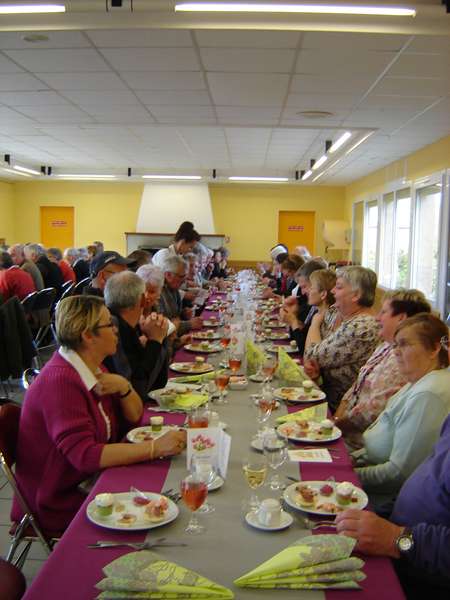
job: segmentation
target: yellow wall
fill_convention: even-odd
[[[391,164],[384,168],[374,172],[365,177],[358,180],[346,187],[346,210],[347,220],[351,221],[351,214],[352,206],[355,201],[364,199],[371,195],[375,195],[384,191],[384,186],[390,182],[398,180],[404,177],[408,180],[412,181],[444,169],[450,168],[450,136],[446,137],[411,154],[402,159]]]
[[[0,181],[0,238],[5,238],[7,244],[11,244],[14,240],[15,226],[14,197],[13,185],[5,182]]]
[[[316,241],[315,254],[324,255],[325,250],[321,234],[323,219],[343,219],[345,208],[345,187],[309,187],[293,185],[269,185],[211,184],[209,188],[216,231],[230,236],[231,240],[230,244],[231,258],[235,260],[268,260],[268,250],[278,242],[278,210],[308,210],[316,212]],[[336,258],[330,254],[328,258]]]
[[[75,247],[89,245],[95,240],[103,241],[106,249],[114,249],[122,253],[126,252],[124,231],[135,231],[143,185],[134,183],[76,182],[22,182],[14,184],[15,224],[14,241],[19,242],[40,241],[40,206],[73,206],[75,210]]]

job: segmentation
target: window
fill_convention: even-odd
[[[364,217],[364,202],[361,201],[354,204],[353,209],[352,241],[352,262],[358,265],[362,265],[363,243]]]
[[[437,297],[437,291],[439,256],[440,223],[441,203],[441,185],[429,185],[416,189],[416,215],[414,261],[413,282],[414,286],[423,291],[431,301],[435,301]]]
[[[377,254],[378,232],[378,200],[373,200],[375,201],[368,202],[366,206],[365,225],[365,238],[363,262],[364,265],[376,271],[377,269]]]
[[[383,195],[382,214],[383,214],[381,231],[380,258],[380,264],[379,283],[386,287],[390,287],[393,273],[393,247],[392,242],[394,227],[394,215],[395,217],[394,207],[395,201],[394,192]]]
[[[410,188],[400,190],[395,193],[396,204],[395,209],[395,218],[394,253],[394,275],[391,281],[391,285],[395,288],[408,286],[409,276],[410,237],[411,223],[411,199]]]

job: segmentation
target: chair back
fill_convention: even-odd
[[[45,288],[37,293],[33,308],[33,312],[42,310],[42,311],[46,310],[50,311],[54,301],[56,294],[56,288]]]
[[[28,315],[33,311],[36,298],[38,293],[35,291],[26,296],[21,302],[22,305],[26,314]]]
[[[40,372],[38,369],[30,368],[28,368],[23,372],[22,377],[22,387],[26,390],[28,389],[35,379],[36,379]]]
[[[79,295],[83,293],[84,288],[88,286],[91,282],[91,278],[90,277],[86,277],[80,281],[74,286],[73,290],[72,295]]]
[[[66,284],[64,284],[62,293],[59,300],[60,301],[69,296],[73,295],[74,289],[76,287],[74,283],[72,282],[66,282]],[[65,285],[68,284],[70,285]]]
[[[10,468],[15,463],[16,455],[16,449],[18,436],[20,415],[21,409],[18,405],[11,403],[6,403],[0,407],[0,458],[3,458],[6,464]]]

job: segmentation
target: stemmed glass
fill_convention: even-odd
[[[228,363],[228,354],[227,349],[231,341],[231,330],[229,326],[225,326],[223,329],[223,334],[221,339],[220,340],[220,344],[222,347],[224,351],[223,358],[223,362]]]
[[[228,385],[230,377],[226,372],[220,371],[215,374],[215,382],[216,386],[220,393],[219,398],[217,402],[219,404],[223,404],[227,403],[226,398],[225,400],[224,392]]]
[[[243,471],[248,484],[252,491],[251,495],[248,501],[248,504],[253,512],[259,509],[260,502],[255,490],[264,484],[267,474],[268,467],[267,466],[267,459],[263,455],[254,455],[246,457],[243,461]]]
[[[273,408],[273,399],[271,393],[270,395],[266,393],[256,398],[255,405],[256,403],[257,413],[258,431],[256,437],[257,439],[261,439],[264,431],[264,425],[269,419],[271,415]]]
[[[265,377],[264,383],[271,382],[278,366],[278,359],[276,355],[272,356],[266,356],[262,365],[262,371]]]
[[[184,502],[191,512],[191,517],[187,526],[185,532],[189,534],[196,535],[203,533],[205,530],[205,526],[199,523],[195,513],[202,505],[206,499],[208,491],[207,484],[199,476],[191,474],[181,481],[181,494]]]
[[[269,485],[272,490],[277,490],[281,488],[282,484],[279,476],[276,471],[286,461],[288,456],[287,451],[287,442],[286,438],[281,438],[275,433],[268,433],[263,438],[263,451],[269,465],[274,472],[274,473],[269,482]]]
[[[230,370],[235,374],[238,373],[242,363],[242,359],[241,358],[236,352],[232,352],[232,354],[231,354],[228,362]]]
[[[215,465],[211,461],[211,457],[204,457],[194,454],[191,461],[190,473],[205,482],[208,488],[217,477],[217,473]],[[198,509],[198,513],[210,513],[215,511],[215,507],[210,504],[206,498],[205,502]]]

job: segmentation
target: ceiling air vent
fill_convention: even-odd
[[[308,110],[304,111],[300,111],[296,113],[298,115],[305,118],[312,119],[319,119],[328,118],[334,116],[334,113],[326,111],[312,110]]]

